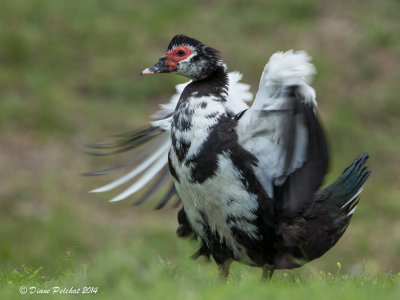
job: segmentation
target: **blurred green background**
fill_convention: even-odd
[[[240,1],[206,0],[199,2],[172,0],[165,1],[37,0],[1,0],[0,6],[0,270],[17,272],[21,266],[36,270],[48,278],[64,275],[66,271],[82,272],[103,289],[116,287],[122,284],[150,287],[156,272],[179,272],[185,277],[191,269],[216,278],[216,266],[202,261],[191,262],[189,257],[198,245],[176,238],[176,209],[152,210],[157,200],[138,208],[130,206],[134,199],[114,204],[106,202],[115,194],[87,194],[89,190],[109,181],[119,175],[97,178],[81,177],[80,173],[103,168],[122,161],[124,157],[92,158],[83,153],[85,143],[101,140],[109,135],[128,131],[146,124],[160,103],[165,103],[174,92],[174,85],[186,80],[176,75],[140,77],[139,72],[156,61],[164,52],[172,36],[182,32],[220,50],[230,71],[237,70],[243,73],[243,81],[252,85],[252,93],[256,92],[259,77],[270,55],[278,50],[305,49],[310,53],[318,71],[314,83],[319,103],[319,113],[329,138],[332,161],[326,183],[331,182],[362,151],[369,151],[372,175],[362,195],[361,203],[345,235],[331,251],[301,270],[305,272],[335,271],[337,260],[341,262],[343,272],[358,273],[366,263],[372,272],[400,272],[400,98],[400,1],[362,1],[350,0],[328,1],[307,0],[303,1]],[[233,273],[249,272],[253,272],[252,268],[236,266]],[[158,270],[157,265],[172,266]]]

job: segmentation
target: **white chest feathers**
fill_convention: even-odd
[[[234,166],[231,160],[227,154],[218,155],[218,169],[214,176],[201,183],[196,183],[190,182],[190,178],[191,170],[190,165],[180,164],[175,165],[176,171],[179,175],[180,181],[175,183],[177,191],[183,203],[187,217],[194,231],[208,244],[210,237],[219,239],[220,243],[224,243],[232,250],[234,258],[244,261],[250,261],[243,248],[235,238],[233,231],[235,227],[253,239],[260,239],[257,229],[253,222],[256,218],[256,211],[258,207],[257,196],[248,192],[242,182],[240,173]],[[172,163],[176,162],[176,156],[171,152],[171,157]]]
[[[206,139],[208,138],[211,128],[218,123],[218,119],[223,115],[226,114],[226,109],[224,103],[219,101],[216,101],[217,97],[209,96],[197,97],[193,95],[181,103],[179,103],[174,115],[174,120],[171,133],[172,135],[173,145],[179,153],[180,159],[181,161],[183,157],[186,161],[197,155]]]

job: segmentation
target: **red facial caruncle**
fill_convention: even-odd
[[[170,72],[172,72],[176,71],[176,67],[177,63],[185,59],[191,55],[193,54],[193,50],[186,46],[180,46],[174,48],[170,51],[165,54],[166,61],[166,65],[170,67]]]
[[[182,61],[194,53],[192,49],[187,46],[179,46],[174,48],[170,51],[166,53],[163,57],[161,57],[157,63],[149,67],[141,72],[141,75],[146,75],[162,73],[166,73],[175,72],[178,62]]]

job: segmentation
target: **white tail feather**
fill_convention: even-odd
[[[344,204],[341,208],[342,209],[349,205],[351,202],[352,204],[352,201],[358,197],[363,190],[363,187],[361,187],[353,197]]]
[[[349,216],[351,215],[356,211],[357,205],[346,215]]]

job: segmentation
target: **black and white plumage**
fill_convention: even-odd
[[[319,124],[316,114],[317,105],[315,91],[309,84],[315,71],[306,52],[278,52],[271,57],[262,74],[258,92],[251,107],[247,104],[252,98],[248,85],[240,83],[241,76],[238,72],[227,73],[218,51],[194,39],[179,34],[171,40],[166,53],[156,64],[144,70],[142,74],[168,73],[174,72],[187,77],[192,81],[177,86],[177,92],[168,104],[163,105],[148,128],[131,134],[114,144],[98,144],[93,147],[117,152],[138,149],[139,157],[147,156],[132,171],[115,181],[91,192],[103,192],[111,190],[131,180],[135,179],[129,187],[110,201],[122,200],[136,193],[154,180],[153,185],[138,203],[142,203],[164,184],[172,183],[157,208],[163,207],[169,199],[177,194],[183,205],[178,214],[179,227],[176,234],[181,237],[195,237],[201,239],[201,247],[194,257],[202,255],[212,256],[218,265],[223,276],[228,276],[230,262],[237,261],[263,268],[265,274],[272,274],[274,269],[293,268],[321,256],[337,242],[347,227],[358,203],[358,197],[370,173],[366,165],[368,154],[361,154],[334,183],[319,191],[328,166],[328,152],[324,134]],[[111,169],[91,175],[103,174]]]

